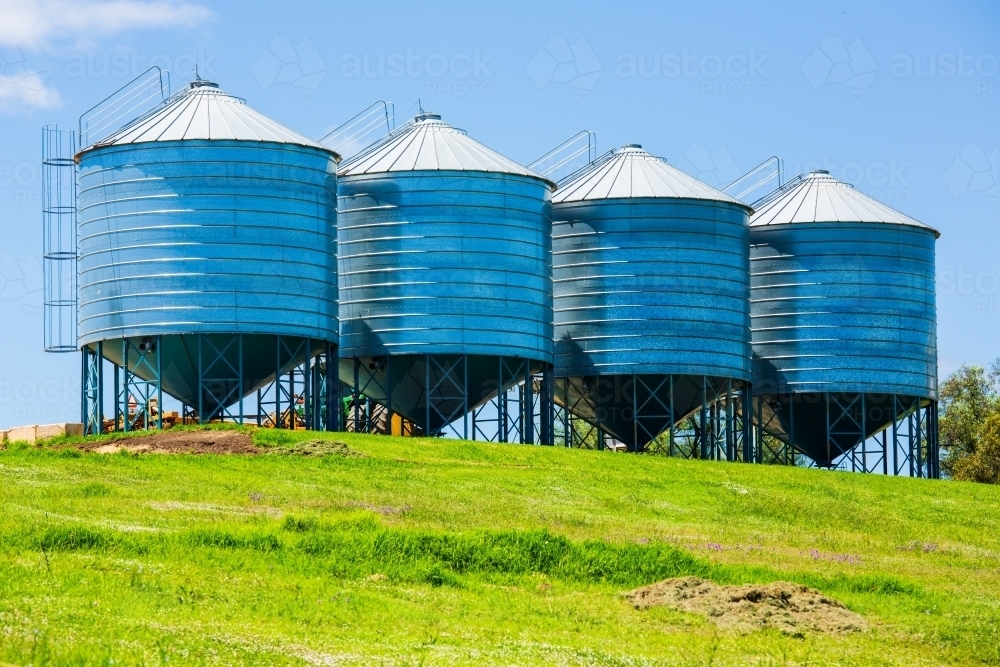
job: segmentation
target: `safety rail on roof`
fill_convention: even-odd
[[[415,125],[429,114],[421,109],[420,112],[412,118],[396,128],[386,135],[350,158],[345,160],[340,165],[341,170],[342,169],[363,159],[383,146],[406,133]],[[466,135],[466,131],[461,129],[448,126],[450,130]]]
[[[620,150],[620,148],[613,148],[589,162],[573,172],[563,177],[557,182],[557,186],[561,187],[577,178],[584,173],[605,163],[613,158]]]
[[[765,184],[777,177],[777,187],[780,188],[783,184],[783,160],[777,156],[772,156],[721,189],[724,193],[729,194],[736,199],[740,199],[756,190]],[[753,184],[735,194],[731,191],[738,188],[748,180],[753,178],[757,178]],[[766,171],[769,167],[772,171]]]
[[[107,137],[125,126],[130,125],[166,103],[170,97],[170,86],[169,73],[156,66],[152,66],[100,102],[80,116],[78,137],[80,149],[88,147]]]
[[[542,176],[557,181],[561,178],[560,171],[574,167],[581,157],[585,157],[586,162],[584,167],[590,164],[596,157],[596,133],[589,130],[583,130],[564,141],[531,163],[526,166]],[[579,168],[574,168],[572,173],[576,172]]]
[[[781,186],[775,189],[752,203],[751,208],[755,211],[759,211],[764,207],[772,202],[788,191],[792,189],[805,180],[806,174],[802,173],[787,181]]]
[[[318,142],[340,154],[344,160],[353,157],[373,144],[377,143],[392,133],[395,128],[395,113],[394,104],[379,99],[321,138]],[[370,139],[373,134],[380,132],[384,123],[385,133]]]

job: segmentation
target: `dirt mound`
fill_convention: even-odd
[[[205,430],[203,431],[170,431],[141,436],[137,436],[84,443],[78,446],[81,450],[99,453],[115,453],[122,450],[135,453],[174,453],[197,454],[257,454],[261,449],[254,445],[249,434],[228,430]]]
[[[309,457],[334,456],[363,456],[361,453],[351,450],[346,443],[337,441],[316,439],[297,443],[292,445],[275,447],[269,450],[269,454],[283,456],[305,456]]]
[[[721,586],[697,577],[683,577],[664,581],[629,592],[625,597],[637,608],[664,606],[681,611],[705,614],[710,621],[723,628],[744,632],[767,628],[775,629],[788,634],[801,635],[806,631],[833,633],[853,632],[865,629],[866,623],[862,617],[846,609],[838,602],[802,585],[786,582],[776,582],[764,585]]]

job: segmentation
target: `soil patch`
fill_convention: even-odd
[[[846,609],[841,603],[805,586],[788,582],[778,582],[762,585],[721,586],[697,577],[682,577],[664,581],[626,593],[626,599],[637,608],[664,606],[681,611],[703,614],[712,622],[723,628],[744,632],[767,628],[772,628],[787,634],[802,635],[807,631],[830,633],[842,633],[860,631],[866,629],[866,622],[861,616]]]
[[[269,454],[281,456],[304,456],[311,457],[334,456],[363,456],[363,454],[350,449],[346,443],[336,441],[319,439],[300,442],[287,446],[278,446],[268,449]]]
[[[202,431],[182,431],[155,433],[149,435],[82,443],[78,446],[81,450],[97,453],[115,453],[123,450],[134,453],[173,453],[196,454],[257,454],[262,450],[253,444],[249,434],[228,430],[206,430]]]

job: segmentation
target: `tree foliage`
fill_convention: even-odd
[[[976,449],[974,453],[957,460],[954,464],[952,474],[953,479],[993,484],[1000,484],[1000,413],[989,416],[979,431]]]
[[[956,476],[960,462],[976,454],[986,421],[993,415],[1000,415],[1000,357],[989,369],[973,365],[964,365],[946,378],[940,389],[939,443],[946,455],[942,461],[943,468],[949,475]]]

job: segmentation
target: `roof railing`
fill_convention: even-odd
[[[80,116],[78,137],[80,149],[91,146],[122,128],[133,124],[166,103],[170,98],[170,84],[169,73],[156,66],[152,66],[88,110]]]
[[[583,156],[586,161],[585,167],[591,163],[596,157],[597,146],[596,141],[596,133],[588,130],[583,130],[564,141],[528,165],[528,168],[542,176],[559,181],[559,172],[574,164]]]
[[[395,110],[393,104],[379,99],[321,138],[318,142],[340,154],[344,160],[352,157],[391,134],[395,128]],[[381,132],[384,125],[385,132],[370,140],[371,135]]]
[[[758,212],[764,207],[801,183],[805,180],[807,174],[801,173],[752,203],[751,208]]]
[[[563,177],[557,181],[557,187],[561,187],[577,178],[584,173],[605,163],[612,159],[620,150],[620,148],[612,148],[573,172]]]
[[[783,160],[777,156],[772,156],[721,189],[721,191],[741,200],[745,196],[753,192],[777,176],[777,187],[780,188],[783,184]],[[744,185],[749,180],[756,178],[754,183],[735,194],[731,191]]]
[[[389,143],[407,132],[420,121],[421,117],[427,114],[420,106],[417,116],[416,115],[397,127],[386,135],[350,158],[343,161],[339,164],[341,169],[362,160],[385,145]],[[466,136],[466,131],[459,128],[448,126],[450,131],[457,132]],[[413,106],[419,106],[419,103]]]

